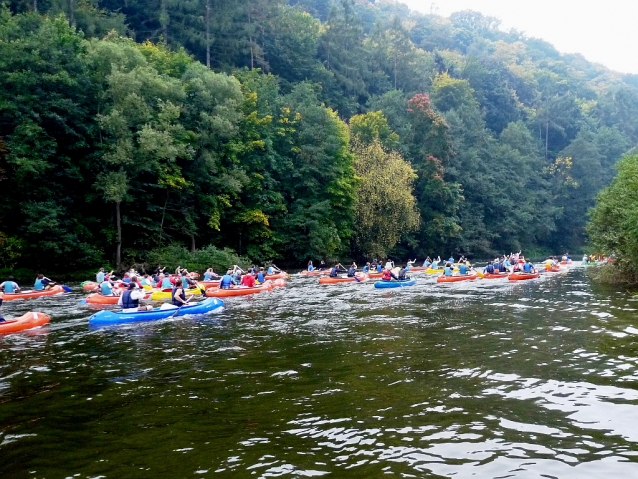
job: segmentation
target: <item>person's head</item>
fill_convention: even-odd
[[[101,269],[98,271],[103,272],[105,271],[104,268],[99,268]]]
[[[226,274],[229,275],[230,275],[234,272],[230,269],[228,269]]]
[[[38,279],[43,279],[44,277],[44,275],[40,273],[40,274],[37,275]]]
[[[308,265],[312,265],[313,264],[311,259],[310,261],[309,259]]]
[[[132,290],[136,288],[136,284],[133,282],[132,282],[128,284],[128,290]]]
[[[528,259],[526,259],[526,263],[529,263],[531,261]]]
[[[14,281],[15,278],[13,276],[9,276],[8,279],[8,281]]]
[[[137,276],[132,276],[131,278],[131,282],[133,282],[133,283],[138,281],[138,280]]]
[[[146,274],[145,273],[144,278],[149,278],[149,276],[150,275]]]
[[[160,272],[159,277],[163,279],[164,277],[165,279],[165,276],[162,272],[161,274]]]
[[[369,266],[372,264],[369,262],[367,262],[366,265]]]
[[[356,263],[353,262],[351,265],[351,267],[356,267]]]
[[[175,282],[175,286],[177,287],[181,287],[182,285],[183,284],[181,279],[177,279]]]
[[[259,269],[262,273],[264,271],[264,267],[260,267]]]

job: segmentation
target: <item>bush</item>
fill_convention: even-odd
[[[167,266],[169,271],[179,266],[186,268],[190,271],[198,271],[202,272],[211,267],[218,272],[224,272],[233,265],[239,265],[246,269],[251,263],[249,258],[238,256],[235,251],[229,248],[219,249],[213,246],[209,246],[192,252],[180,245],[171,245],[164,248],[152,250],[146,255],[145,268],[149,271],[153,269],[158,265]]]

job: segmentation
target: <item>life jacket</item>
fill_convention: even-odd
[[[172,304],[179,307],[183,305],[184,304],[180,302],[175,299],[175,295],[178,288],[174,287],[172,291],[171,298],[171,300]],[[183,287],[182,286],[181,291],[181,292],[179,296],[183,301],[186,301],[186,297],[185,292]]]
[[[444,275],[447,276],[452,276],[453,271],[452,268],[446,266],[444,270]]]
[[[44,289],[44,286],[41,279],[36,279],[34,286],[34,288],[36,291],[40,291]]]
[[[459,273],[462,275],[466,275],[467,273],[467,268],[465,264],[460,264],[459,267]]]
[[[232,279],[230,275],[227,274],[223,276],[221,280],[220,287],[223,289],[229,289],[232,282]]]
[[[269,267],[267,271],[268,275],[270,275],[274,274],[274,271],[272,267]]]
[[[530,263],[525,263],[523,267],[524,271],[528,273],[531,272],[532,266],[532,264]]]
[[[493,265],[487,265],[486,268],[487,273],[490,274],[494,274],[495,270]]]
[[[377,270],[377,272],[381,272],[382,271],[382,267],[379,263],[376,268]]]
[[[4,292],[7,293],[14,293],[14,286],[13,281],[6,281],[4,287]]]
[[[162,289],[169,289],[173,287],[173,285],[170,280],[169,278],[165,277],[164,279],[163,277],[160,287]]]
[[[257,275],[257,280],[259,283],[263,283],[265,280],[263,272],[260,271]]]
[[[208,272],[207,271],[204,275],[204,279],[205,281],[209,281],[210,279],[210,273]]]
[[[100,283],[104,280],[105,274],[104,272],[98,272],[96,275],[96,279],[98,283]]]
[[[333,267],[330,273],[330,277],[337,277],[337,267]]]
[[[139,306],[139,300],[133,300],[131,297],[132,290],[126,290],[122,295],[122,308],[125,309],[129,309],[138,308]]]
[[[347,277],[354,277],[356,272],[355,268],[351,266],[348,271]]]
[[[308,270],[309,272],[313,271],[314,267],[313,269],[313,265],[308,265]]]
[[[369,269],[367,265],[365,267],[364,265],[363,272],[364,273],[368,273]]]
[[[390,281],[392,280],[391,271],[389,270],[385,270],[383,273],[382,280],[386,281]]]
[[[101,294],[107,296],[112,295],[112,289],[110,283],[106,281],[103,281],[100,285]]]

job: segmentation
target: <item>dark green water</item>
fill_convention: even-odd
[[[52,314],[52,324],[39,330],[0,336],[0,477],[65,478],[288,477],[330,476],[335,477],[575,478],[638,477],[638,304],[625,292],[591,286],[581,267],[566,273],[513,284],[500,280],[440,285],[424,274],[415,287],[390,292],[374,289],[371,284],[316,285],[317,278],[292,278],[287,288],[250,297],[229,299],[222,314],[95,329],[88,328],[89,307],[77,305],[83,294],[6,303],[3,310],[7,317],[35,309]]]

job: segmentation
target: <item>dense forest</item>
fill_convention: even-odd
[[[617,159],[638,144],[638,76],[615,73],[578,55],[561,55],[548,42],[499,29],[499,20],[466,10],[448,18],[412,12],[403,4],[385,0],[179,0],[22,0],[6,2],[0,9],[0,180],[5,197],[0,223],[0,267],[81,268],[98,264],[142,261],[162,247],[228,248],[255,261],[278,260],[291,263],[339,257],[398,257],[461,253],[477,257],[516,250],[557,252],[583,247],[588,213],[598,192],[613,180]]]

